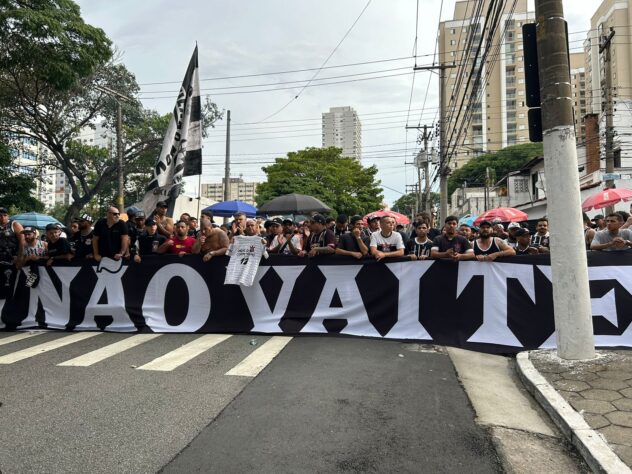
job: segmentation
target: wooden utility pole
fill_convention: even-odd
[[[562,0],[535,0],[535,9],[537,24],[536,28],[545,168],[547,187],[547,213],[550,223],[551,263],[554,311],[558,356],[565,359],[589,359],[595,357],[591,303],[583,228],[572,98],[567,40]]]
[[[439,70],[439,83],[440,109],[439,130],[440,138],[439,142],[440,154],[439,168],[440,180],[440,218],[442,222],[447,216],[448,185],[447,181],[450,173],[450,169],[447,162],[447,144],[445,143],[446,135],[445,110],[444,97],[445,69],[457,68],[455,64],[441,64],[430,66],[415,66],[413,70]]]
[[[604,72],[605,77],[602,83],[602,88],[604,95],[604,101],[602,105],[602,112],[605,113],[606,122],[605,139],[606,163],[606,174],[614,174],[614,142],[613,137],[614,133],[613,124],[613,120],[612,79],[612,67],[610,45],[615,32],[611,26],[609,35],[601,37],[601,43],[599,47],[599,53],[603,55]],[[606,181],[606,188],[615,188],[615,184],[614,180],[610,179]],[[609,206],[606,210],[607,214],[612,213],[615,206]]]

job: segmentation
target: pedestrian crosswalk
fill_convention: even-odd
[[[134,360],[134,350],[151,341],[158,339],[165,340],[169,338],[170,334],[154,334],[116,335],[109,333],[110,339],[103,344],[100,332],[56,333],[45,331],[13,333],[4,337],[0,336],[0,346],[6,353],[0,356],[0,366],[17,363],[53,351],[59,351],[63,348],[70,348],[72,344],[94,338],[90,348],[80,356],[73,352],[73,356],[64,361],[50,364],[60,367],[89,367],[104,363],[109,359],[124,354]],[[170,372],[175,370],[232,338],[231,334],[206,334],[202,335],[190,334],[191,340],[176,348],[168,351],[139,366],[132,365],[136,370],[143,371]],[[292,338],[284,336],[273,336],[255,349],[249,344],[245,357],[224,375],[230,376],[255,377],[285,348]],[[11,344],[32,343],[28,347],[9,352]],[[40,342],[42,334],[52,334],[59,336],[44,342]],[[111,338],[120,339],[111,343]]]

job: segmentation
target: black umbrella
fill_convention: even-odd
[[[301,214],[313,212],[330,212],[331,208],[318,199],[311,196],[298,194],[289,194],[275,198],[261,206],[258,210],[258,214]]]

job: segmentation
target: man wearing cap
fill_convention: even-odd
[[[164,201],[159,201],[156,205],[155,209],[150,217],[156,222],[157,226],[157,231],[162,235],[169,238],[173,235],[174,229],[174,224],[173,219],[166,215],[168,207],[167,203]]]
[[[521,228],[516,230],[514,234],[517,241],[516,245],[514,249],[517,256],[530,255],[539,253],[537,248],[530,245],[530,231],[525,228]]]
[[[135,212],[133,219],[128,220],[127,225],[128,225],[129,247],[129,255],[126,255],[126,257],[133,257],[136,255],[138,247],[137,244],[137,240],[141,233],[145,231],[145,221],[146,217],[143,211],[140,210]]]
[[[98,220],[94,227],[92,243],[93,245],[93,258],[99,263],[104,256],[115,260],[120,260],[124,255],[128,255],[129,240],[128,235],[128,227],[125,222],[120,220],[120,213],[117,207],[108,207],[107,217]]]
[[[22,267],[29,267],[29,271],[27,272],[26,287],[35,288],[39,281],[39,269],[37,262],[42,259],[46,258],[47,247],[47,243],[36,237],[36,228],[31,226],[25,226],[22,232],[25,240],[25,244],[22,259]]]
[[[150,218],[144,220],[144,230],[137,236],[137,251],[134,256],[134,260],[137,264],[141,262],[141,258],[150,255],[157,255],[159,247],[168,239],[165,236],[158,233],[156,222]]]
[[[516,231],[521,228],[520,224],[516,222],[510,222],[507,229],[508,233],[508,236],[506,240],[506,242],[510,247],[515,248],[517,244]]]
[[[326,220],[324,216],[320,214],[315,214],[311,219],[311,225],[310,227],[311,233],[307,242],[306,248],[301,251],[299,255],[305,255],[312,257],[319,255],[330,255],[335,253],[336,244],[335,241],[335,236],[332,230],[326,228]]]
[[[462,236],[457,234],[456,230],[458,223],[458,218],[455,216],[447,216],[444,222],[444,227],[445,233],[436,237],[433,241],[431,252],[431,258],[440,259],[452,259],[456,261],[467,260],[473,259],[474,257],[470,242]]]
[[[595,225],[595,230],[597,231],[604,230],[606,229],[606,225],[604,217],[605,216],[601,214],[597,214],[592,220]]]
[[[370,238],[363,236],[363,227],[362,216],[356,215],[351,217],[351,231],[342,235],[341,236],[339,244],[336,248],[335,253],[338,255],[350,256],[360,260],[362,258],[369,254]]]
[[[405,246],[401,234],[394,231],[396,223],[394,218],[389,216],[383,216],[380,220],[380,230],[376,232],[372,233],[369,247],[371,253],[377,261],[391,257],[399,257],[404,256],[404,252]]]
[[[275,229],[277,232],[269,246],[269,252],[274,254],[287,255],[298,255],[302,249],[300,236],[294,232],[294,222],[290,219],[282,220],[280,230],[278,222],[274,218]]]
[[[363,237],[367,237],[370,241],[371,234],[380,230],[380,217],[376,215],[370,215],[367,219],[367,224],[369,226],[365,229],[363,229]]]
[[[51,266],[55,260],[72,260],[72,249],[67,239],[61,236],[61,227],[55,223],[51,223],[46,226],[47,253],[46,257],[47,257],[46,265]]]
[[[68,240],[72,248],[75,260],[92,259],[93,257],[93,244],[92,246],[93,233],[92,226],[93,218],[87,214],[82,214],[77,220],[79,230],[72,235]]]
[[[473,246],[474,255],[478,261],[493,261],[499,257],[516,255],[514,249],[507,244],[502,238],[493,236],[492,231],[492,223],[488,221],[482,221],[479,226],[479,238],[474,241]]]

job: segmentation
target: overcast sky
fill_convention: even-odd
[[[358,113],[362,122],[363,165],[377,165],[387,204],[392,204],[416,179],[415,167],[404,164],[411,161],[418,149],[415,130],[405,130],[405,125],[431,124],[437,119],[437,76],[425,71],[412,74],[417,4],[415,0],[372,0],[349,34],[327,62],[327,67],[376,61],[370,64],[322,69],[311,84],[354,80],[337,84],[301,88],[306,82],[280,83],[310,80],[317,71],[279,74],[284,71],[319,68],[332,52],[367,4],[367,0],[238,0],[191,0],[184,2],[161,0],[111,0],[107,1],[79,0],[83,17],[89,23],[103,29],[122,53],[122,61],[136,76],[142,91],[140,97],[145,106],[167,114],[173,107],[177,91],[194,47],[198,41],[201,88],[221,109],[232,110],[231,176],[243,175],[244,180],[265,180],[261,167],[287,152],[321,144],[321,113],[335,106],[352,106]],[[417,34],[417,65],[431,64],[440,14],[441,0],[420,0]],[[204,182],[219,182],[224,174],[225,122],[219,122],[204,144]],[[596,0],[566,0],[564,4],[570,32],[583,32],[571,36],[571,51],[581,51],[581,42],[590,26],[590,17],[600,3]],[[452,18],[455,0],[444,0],[442,20]],[[256,77],[221,79],[215,78],[273,73]],[[393,77],[364,80],[368,77],[389,76]],[[430,87],[422,114],[428,83]],[[274,88],[281,90],[249,93]]]

